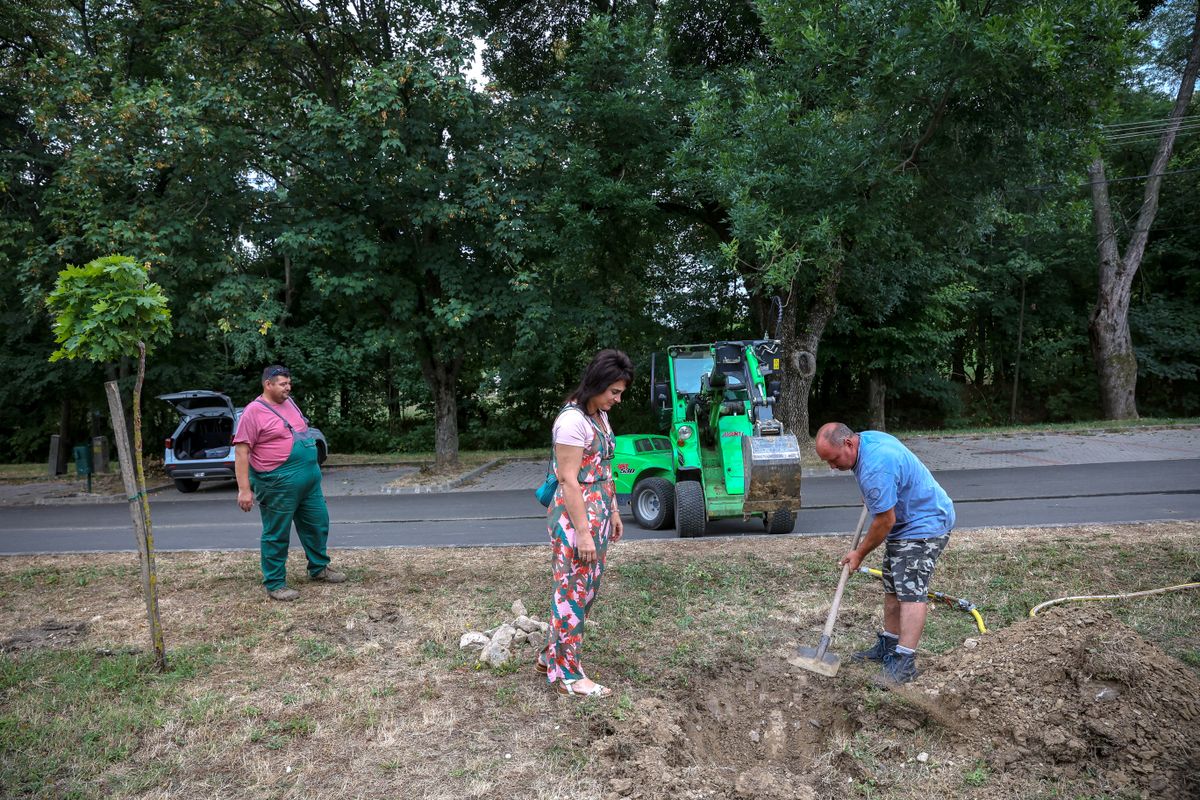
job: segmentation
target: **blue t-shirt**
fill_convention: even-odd
[[[853,470],[869,511],[876,515],[894,508],[896,523],[888,535],[889,539],[922,539],[940,536],[949,532],[956,522],[953,503],[922,462],[896,438],[886,433],[874,431],[860,432],[858,458]]]

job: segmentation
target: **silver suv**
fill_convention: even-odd
[[[235,480],[235,457],[232,440],[243,411],[243,407],[235,407],[228,395],[208,390],[191,390],[157,396],[162,400],[172,405],[181,416],[181,421],[172,435],[165,440],[164,469],[179,491],[185,493],[195,492],[202,481]],[[311,428],[316,438],[318,464],[325,463],[329,448],[324,436],[317,428]]]

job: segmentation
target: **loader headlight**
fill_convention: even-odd
[[[679,428],[678,435],[681,441],[685,441],[691,438],[694,432],[691,426],[684,425]]]

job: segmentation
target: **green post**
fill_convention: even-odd
[[[90,495],[92,491],[92,476],[93,470],[92,453],[92,449],[90,445],[80,445],[73,448],[77,476],[86,476],[87,480],[87,491]]]

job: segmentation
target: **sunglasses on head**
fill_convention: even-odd
[[[270,380],[279,376],[290,377],[290,371],[286,368],[275,368],[268,371],[266,380]]]

